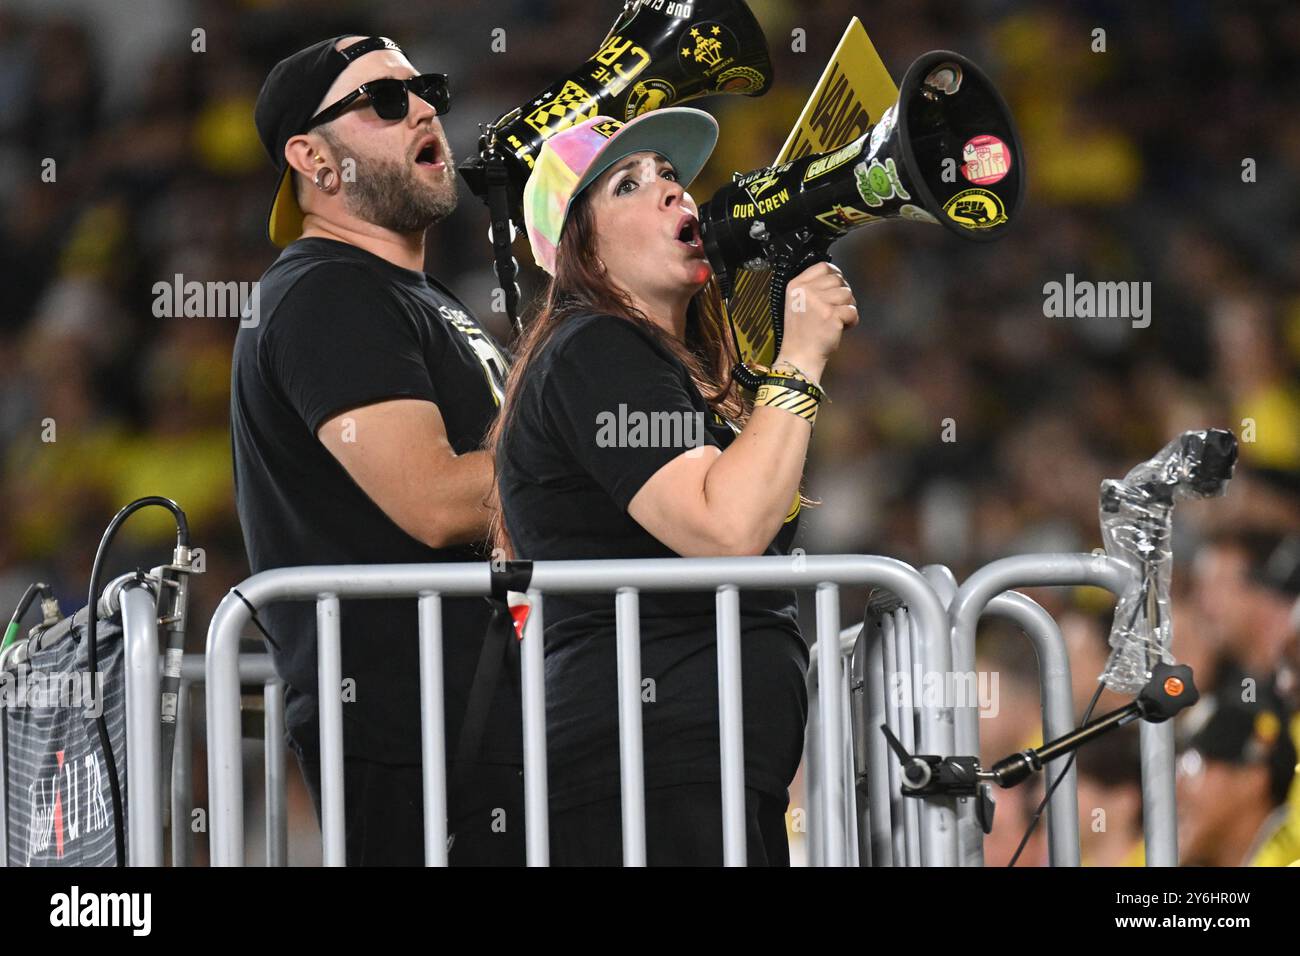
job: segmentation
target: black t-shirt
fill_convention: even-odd
[[[518,557],[532,559],[664,558],[677,556],[627,515],[627,505],[646,481],[671,460],[704,443],[725,449],[735,437],[734,429],[710,410],[681,362],[650,333],[615,315],[582,315],[567,321],[533,358],[498,455],[499,483],[505,521]],[[612,594],[545,596],[547,705],[551,807],[562,810],[618,794],[615,615]],[[646,787],[720,781],[714,593],[645,593],[639,596]],[[743,720],[747,785],[783,798],[800,760],[807,706],[805,679],[809,654],[796,624],[794,591],[741,591]],[[766,554],[788,553],[798,520],[794,509]]]
[[[499,407],[507,359],[451,292],[424,273],[404,269],[356,247],[327,239],[305,238],[289,245],[260,280],[260,323],[238,331],[233,358],[231,424],[237,505],[251,570],[303,565],[474,561],[485,557],[472,547],[430,548],[407,534],[372,501],[316,436],[319,425],[341,412],[392,398],[424,399],[438,405],[451,446],[458,455],[478,449]],[[417,603],[412,599],[342,600],[342,677],[350,682],[343,709],[345,753],[388,763],[417,763],[420,757]],[[278,647],[272,649],[277,670],[287,683],[286,716],[291,738],[308,756],[318,754],[317,653],[314,601],[275,602],[258,613]],[[490,613],[485,598],[443,600],[444,654],[448,758],[453,757],[469,690]],[[518,761],[517,678],[502,674],[482,755],[488,761]]]

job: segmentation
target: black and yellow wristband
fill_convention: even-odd
[[[762,383],[792,389],[805,394],[820,402],[827,399],[825,392],[816,384],[804,377],[774,372],[767,375],[763,378]]]
[[[795,380],[777,376],[770,376],[763,379],[755,398],[755,407],[768,406],[779,408],[806,420],[814,425],[821,399],[821,390],[807,382],[796,382],[803,388],[796,388],[791,385]]]

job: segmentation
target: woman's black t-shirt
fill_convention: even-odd
[[[678,456],[704,444],[726,449],[736,434],[732,427],[710,410],[681,362],[653,334],[617,316],[589,314],[568,319],[531,361],[497,460],[503,514],[517,557],[534,560],[677,557],[628,515],[627,505],[651,475]],[[545,596],[546,683],[551,807],[566,810],[619,793],[615,618],[613,594]],[[646,787],[720,781],[714,593],[643,593],[639,596]],[[740,592],[746,785],[784,799],[800,760],[807,707],[805,680],[809,653],[796,624],[794,590]],[[766,554],[788,554],[798,521],[797,502]]]

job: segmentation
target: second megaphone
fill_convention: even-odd
[[[763,32],[744,0],[695,0],[649,3],[628,1],[597,52],[579,68],[554,82],[528,102],[486,125],[480,141],[480,155],[460,165],[459,171],[475,194],[486,198],[491,174],[488,168],[494,157],[504,162],[511,214],[516,213],[524,185],[544,141],[554,134],[599,114],[627,121],[644,112],[715,94],[763,95],[772,84],[772,68]]]
[[[948,51],[933,51],[918,58],[906,72],[897,100],[864,135],[843,147],[739,175],[699,209],[705,250],[728,295],[737,268],[771,268],[780,283],[817,260],[825,259],[833,242],[855,228],[887,219],[900,218],[941,224],[960,237],[983,242],[1000,237],[1016,216],[1022,200],[1026,173],[1020,142],[1008,107],[986,76],[966,58]]]

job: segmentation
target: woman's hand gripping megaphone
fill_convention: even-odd
[[[798,274],[786,285],[784,304],[784,335],[777,358],[778,363],[788,363],[813,380],[819,382],[829,356],[839,347],[843,330],[858,325],[859,317],[855,297],[840,269],[829,261],[822,260],[815,263]]]

